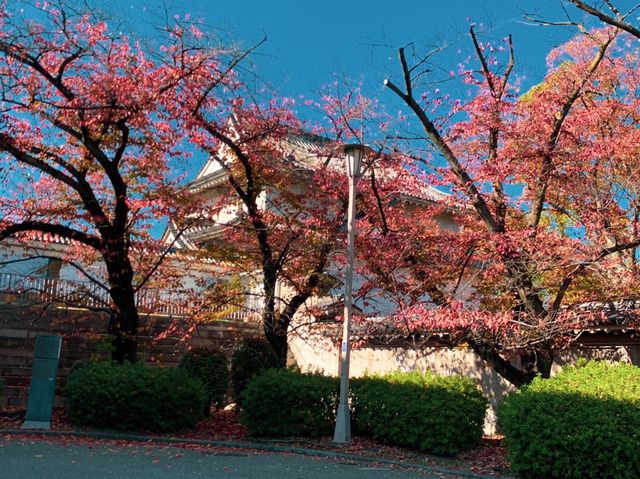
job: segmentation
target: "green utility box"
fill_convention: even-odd
[[[58,365],[61,347],[61,336],[50,335],[52,336],[37,336],[36,341],[30,386],[29,390],[26,417],[21,429],[50,429],[50,424],[53,406]]]

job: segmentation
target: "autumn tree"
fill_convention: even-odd
[[[136,293],[156,271],[167,250],[151,239],[150,229],[159,216],[176,214],[178,196],[174,187],[180,176],[170,172],[170,164],[180,153],[180,134],[176,129],[168,106],[178,84],[199,66],[187,52],[185,41],[188,34],[200,34],[196,28],[186,32],[179,25],[166,25],[164,44],[156,51],[146,52],[138,42],[111,29],[97,11],[81,11],[62,1],[20,5],[25,9],[0,7],[0,161],[2,188],[0,208],[0,239],[14,237],[28,242],[33,235],[62,237],[73,245],[72,258],[86,277],[108,291],[110,315],[109,331],[113,336],[113,358],[118,361],[136,361],[138,317]],[[82,267],[96,262],[101,265],[98,271]]]
[[[385,85],[411,114],[417,128],[411,138],[422,138],[423,159],[432,173],[431,181],[453,188],[452,204],[460,229],[456,240],[441,242],[443,253],[429,259],[442,262],[443,280],[422,289],[430,294],[429,301],[404,296],[396,321],[411,331],[438,332],[448,345],[467,345],[511,383],[520,387],[539,374],[548,378],[556,352],[576,337],[574,333],[603,319],[586,313],[576,306],[587,301],[605,301],[638,296],[637,249],[640,245],[637,177],[639,153],[638,47],[617,27],[582,32],[548,54],[549,71],[543,81],[522,95],[513,69],[517,59],[509,36],[502,45],[481,41],[473,27],[469,31],[476,63],[461,65],[450,77],[460,76],[472,96],[463,102],[427,85],[429,58],[412,57],[408,49],[399,49],[400,76],[386,80]],[[438,277],[438,265],[432,265],[432,281]],[[458,270],[460,281],[456,281],[452,270]],[[467,292],[459,295],[461,282]]]
[[[294,316],[314,293],[321,287],[331,254],[339,242],[338,232],[344,216],[344,202],[334,200],[340,197],[338,186],[343,184],[330,161],[337,161],[327,141],[303,132],[300,124],[288,105],[275,101],[262,106],[258,103],[243,104],[243,98],[239,95],[240,85],[235,85],[236,98],[222,107],[204,91],[200,102],[188,106],[187,114],[193,141],[203,149],[224,173],[228,191],[214,204],[209,206],[208,214],[214,221],[220,210],[230,203],[241,204],[236,225],[225,228],[221,239],[204,245],[214,255],[222,258],[237,273],[256,273],[261,286],[260,311],[265,336],[282,366],[286,365],[289,328]],[[286,299],[279,288],[285,282],[291,293]],[[311,158],[322,171],[315,170],[303,161]],[[308,158],[299,158],[300,152]]]
[[[212,168],[189,187],[204,205],[199,222],[186,236],[199,248],[203,248],[226,263],[230,273],[252,275],[261,286],[259,310],[266,338],[274,350],[282,366],[286,364],[289,335],[295,315],[302,313],[312,316],[322,313],[315,305],[312,300],[342,286],[338,277],[343,258],[348,187],[346,181],[344,157],[337,149],[341,142],[353,141],[365,125],[382,121],[373,102],[351,90],[346,94],[326,94],[321,101],[306,100],[300,106],[318,110],[327,121],[314,124],[298,120],[295,100],[275,95],[260,99],[236,74],[228,75],[223,83],[228,90],[225,96],[212,96],[208,85],[219,81],[214,71],[206,82],[196,77],[186,84],[189,91],[197,93],[181,103],[185,127],[190,133],[191,140],[209,155]],[[372,224],[378,225],[385,215],[378,214],[387,208],[394,188],[401,184],[406,172],[399,163],[386,161],[379,153],[367,159],[360,201],[373,205],[369,215]],[[214,176],[224,180],[215,195],[198,194]],[[384,178],[375,178],[380,169],[385,169]]]

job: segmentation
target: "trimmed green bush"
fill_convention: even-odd
[[[166,432],[192,427],[202,416],[207,397],[203,385],[197,380],[190,377],[185,370],[175,368],[167,369],[147,366],[142,364],[126,364],[120,365],[109,362],[83,363],[72,370],[64,390],[65,408],[70,421],[78,425],[132,431],[143,431]]]
[[[591,361],[580,367],[573,366],[564,368],[561,373],[550,379],[537,378],[529,385],[510,395],[499,405],[498,412],[499,424],[505,436],[513,471],[525,478],[605,478],[630,479],[640,477],[640,368],[624,364],[611,365],[604,362]]]
[[[338,379],[323,376],[319,374],[305,374],[285,369],[267,369],[254,376],[248,383],[242,394],[243,408],[241,420],[247,427],[250,434],[254,436],[282,437],[291,436],[304,436],[313,437],[329,435],[333,432],[338,396]]]
[[[265,340],[251,338],[247,338],[242,341],[232,354],[231,367],[231,376],[234,399],[238,404],[242,404],[242,392],[251,378],[257,373],[263,369],[278,367],[278,360],[270,345]]]
[[[488,403],[476,383],[471,379],[458,376],[440,377],[430,373],[425,374],[417,372],[407,373],[398,372],[383,376],[353,379],[351,388],[354,431],[360,435],[370,436],[385,443],[417,449],[424,452],[442,455],[453,455],[477,445],[481,441],[485,414]]]
[[[487,401],[472,380],[460,377],[440,377],[415,373],[396,373],[386,376],[351,380],[354,433],[370,436],[390,444],[409,447],[438,454],[451,455],[475,445],[481,440]],[[334,428],[340,380],[318,374],[302,374],[293,370],[269,369],[261,372],[252,378],[242,394],[243,410],[241,420],[247,427],[251,435],[274,437],[299,436],[330,436]]]
[[[183,368],[189,375],[201,381],[204,386],[208,396],[209,404],[218,407],[224,405],[227,393],[229,381],[229,363],[226,356],[222,353],[212,348],[204,347],[190,349],[184,356],[178,365],[179,368]]]

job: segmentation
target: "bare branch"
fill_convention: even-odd
[[[608,15],[594,7],[580,0],[568,0],[581,10],[597,18],[603,22],[616,27],[629,33],[639,39],[640,39],[640,30],[624,20],[625,16],[620,16],[618,12],[614,9],[615,17]],[[638,8],[638,5],[632,9],[634,10]]]
[[[194,218],[181,227],[179,231],[174,236],[173,240],[166,246],[153,265],[143,278],[134,288],[136,292],[142,289],[144,286],[150,279],[164,261],[169,253],[171,252],[175,245],[190,227],[200,219],[198,218]]]
[[[509,57],[509,61],[507,67],[503,76],[503,81],[501,86],[501,90],[500,94],[503,95],[506,89],[510,75],[514,67],[515,61],[514,51],[513,47],[512,36],[511,34],[508,35]]]
[[[491,92],[494,97],[496,96],[496,91],[492,76],[487,64],[484,54],[480,45],[477,39],[473,26],[469,30],[477,56],[481,64],[482,68],[483,75]]]
[[[479,190],[471,178],[440,133],[437,128],[429,118],[424,110],[420,106],[413,96],[400,90],[394,83],[387,79],[384,83],[387,87],[399,96],[416,115],[420,121],[426,134],[437,149],[441,152],[451,169],[458,179],[460,186],[471,200],[474,207],[483,220],[490,231],[497,232],[502,232],[503,228],[497,223]],[[404,78],[405,82],[410,81],[408,69],[403,68]]]
[[[412,98],[412,85],[411,72],[408,67],[405,54],[404,48],[399,48],[399,56],[404,78],[405,84],[406,95]]]

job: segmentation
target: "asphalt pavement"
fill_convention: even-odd
[[[0,479],[137,479],[141,478],[168,479],[194,478],[223,479],[393,479],[462,479],[458,476],[422,471],[410,471],[368,463],[360,464],[332,459],[237,450],[194,450],[169,446],[119,445],[63,442],[63,443],[15,438],[11,439],[0,439]]]

